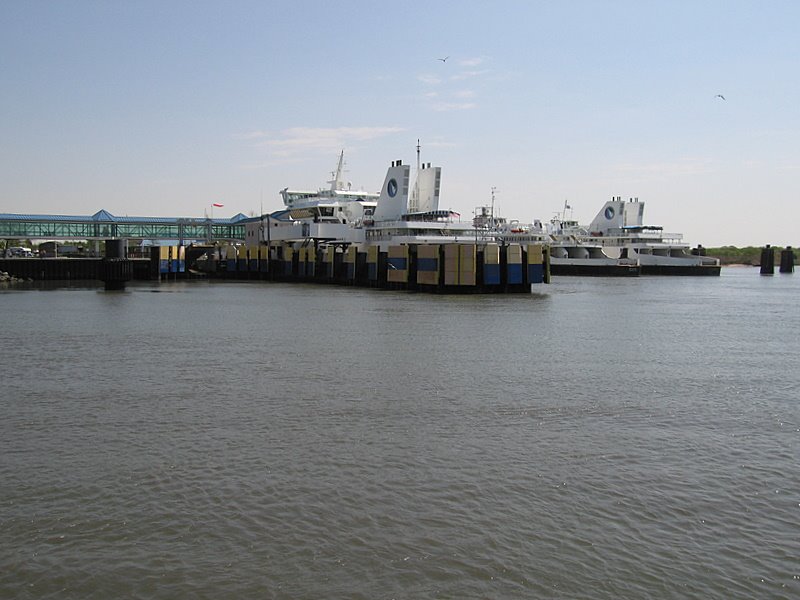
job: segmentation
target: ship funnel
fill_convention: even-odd
[[[441,181],[441,167],[431,167],[429,162],[426,168],[420,170],[417,174],[416,184],[412,193],[412,197],[409,208],[410,212],[428,212],[438,210]]]
[[[387,221],[398,220],[408,211],[408,202],[410,171],[410,166],[404,165],[399,160],[393,162],[387,172],[374,214],[374,221]]]

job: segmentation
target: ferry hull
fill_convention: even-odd
[[[644,264],[640,266],[642,275],[680,276],[719,276],[722,268],[718,265],[674,265]]]
[[[551,259],[550,267],[551,275],[556,276],[588,276],[611,277],[638,277],[640,273],[639,265],[593,264],[576,264],[558,263],[553,259]]]

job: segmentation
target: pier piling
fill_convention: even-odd
[[[779,271],[781,273],[793,273],[794,269],[794,253],[791,246],[787,246],[786,248],[781,251]]]
[[[124,290],[126,282],[131,280],[133,276],[132,262],[127,259],[125,249],[125,240],[119,239],[112,239],[105,242],[106,253],[100,264],[99,277],[104,283],[106,291],[117,290]]]
[[[760,261],[760,273],[763,275],[770,275],[774,274],[774,249],[768,244],[762,249]]]

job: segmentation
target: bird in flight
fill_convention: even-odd
[[[719,98],[723,100],[726,100],[724,96],[722,94],[719,94],[715,95],[715,98]]]
[[[440,58],[436,59],[443,62],[443,63],[447,61],[450,57],[451,56],[447,56],[443,58]]]

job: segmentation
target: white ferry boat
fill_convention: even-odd
[[[344,180],[344,150],[340,152],[336,169],[331,173],[330,188],[312,191],[284,188],[280,193],[289,214],[293,219],[311,218],[319,222],[340,223],[360,221],[368,210],[376,206],[379,194],[375,192],[368,192],[361,190],[352,190],[352,184]]]
[[[643,275],[720,275],[720,259],[704,256],[705,250],[700,246],[693,250],[682,239],[682,233],[665,233],[662,227],[644,225],[644,203],[635,198],[624,201],[618,196],[606,202],[585,231],[576,232],[575,238],[582,243],[601,247],[605,255],[614,258],[637,261]]]
[[[354,245],[360,248],[370,245],[385,251],[390,245],[454,243],[485,240],[484,232],[473,227],[472,223],[461,221],[460,214],[452,210],[439,208],[441,184],[441,167],[432,167],[430,163],[419,163],[419,146],[416,182],[410,186],[411,166],[394,160],[387,171],[381,191],[375,193],[351,191],[343,179],[343,151],[328,189],[313,191],[286,189],[280,191],[286,209],[265,216],[258,225],[259,232],[250,224],[247,233],[248,242],[255,243],[285,242]]]
[[[565,201],[564,209],[543,226],[541,220],[536,220],[531,224],[522,224],[517,221],[507,222],[501,218],[496,226],[497,238],[507,243],[536,243],[547,244],[550,249],[550,270],[552,275],[617,276],[637,276],[641,273],[637,260],[618,256],[613,257],[607,254],[603,246],[583,239],[588,232],[578,222],[567,218],[567,211],[569,207]]]
[[[614,276],[638,276],[641,272],[638,260],[614,252],[608,253],[603,245],[592,242],[587,236],[587,231],[574,220],[566,218],[567,203],[562,214],[551,219],[545,227],[551,248],[551,274],[556,275]]]
[[[371,245],[376,245],[384,252],[389,246],[413,243],[441,244],[448,243],[486,241],[471,222],[461,221],[460,214],[450,209],[439,208],[441,184],[441,167],[432,167],[430,163],[420,164],[419,159],[414,187],[409,187],[411,167],[398,160],[393,162],[387,172],[377,206],[371,218],[364,222],[365,241]]]
[[[720,263],[718,259],[706,256],[703,248],[690,249],[679,233],[664,233],[661,226],[647,226],[643,224],[644,203],[633,197],[625,203],[619,196],[606,203],[587,228],[568,216],[569,205],[565,202],[563,210],[555,215],[546,225],[537,220],[530,224],[522,225],[515,221],[509,223],[501,219],[495,227],[498,239],[508,243],[544,243],[550,245],[550,267],[552,275],[636,276],[643,275],[720,275]]]

